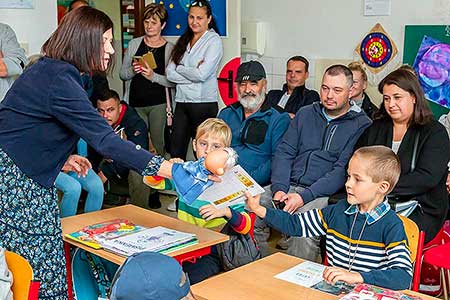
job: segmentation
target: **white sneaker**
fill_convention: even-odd
[[[178,199],[179,198],[175,198],[174,201],[167,206],[167,210],[172,212],[176,212],[177,211],[176,208],[176,202]]]

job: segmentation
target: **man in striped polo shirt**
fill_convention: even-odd
[[[402,222],[396,214],[390,207],[385,197],[394,187],[398,180],[400,173],[400,163],[397,156],[388,148],[384,146],[371,146],[358,149],[351,158],[347,172],[348,176],[346,183],[347,199],[322,209],[315,209],[303,213],[291,215],[284,211],[261,206],[259,200],[260,196],[254,197],[248,194],[247,207],[266,222],[270,226],[290,236],[310,237],[326,235],[326,250],[329,266],[325,270],[323,276],[326,281],[333,284],[339,281],[351,284],[366,283],[397,290],[409,288],[412,276],[412,267],[407,239]]]

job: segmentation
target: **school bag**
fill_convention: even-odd
[[[261,258],[261,254],[256,242],[249,233],[245,234],[241,234],[234,231],[232,227],[227,222],[220,232],[229,236],[229,240],[223,243],[217,245],[217,248],[221,262],[225,271],[228,271],[254,261]]]
[[[119,266],[112,263],[86,251],[78,248],[74,252],[72,258],[72,269],[73,287],[76,300],[89,300],[106,299],[111,285],[111,280]]]

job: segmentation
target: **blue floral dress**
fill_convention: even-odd
[[[39,299],[67,300],[66,262],[63,249],[62,233],[58,205],[58,200],[55,188],[45,188],[25,175],[0,147],[0,246],[19,254],[28,260],[34,271],[34,278],[40,281],[41,285]]]

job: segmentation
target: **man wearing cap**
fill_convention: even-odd
[[[305,82],[309,76],[309,62],[304,56],[293,56],[287,61],[286,76],[286,83],[283,85],[282,90],[275,89],[268,92],[267,98],[271,106],[281,111],[288,112],[291,118],[293,119],[297,111],[302,107],[313,103],[320,100],[319,94],[316,91],[305,88]]]
[[[353,92],[353,78],[351,70],[342,65],[333,65],[326,70],[322,80],[320,91],[321,101],[300,108],[283,137],[272,161],[271,185],[261,197],[261,203],[267,207],[273,207],[272,200],[276,201],[283,210],[292,213],[304,212],[313,209],[321,209],[328,205],[328,197],[343,187],[346,179],[346,166],[352,154],[355,143],[364,130],[370,125],[371,121],[360,107],[349,100]],[[308,238],[290,237],[287,242],[288,254],[315,261],[319,253],[319,238]],[[268,254],[267,240],[270,232],[262,219],[257,218],[255,225],[255,236],[263,256]]]
[[[190,283],[180,264],[174,259],[168,256],[154,252],[140,252],[129,257],[116,273],[111,286],[110,300],[173,300],[184,299],[189,300],[194,299],[190,290]]]
[[[266,74],[263,65],[255,60],[240,64],[236,77],[238,97],[239,101],[221,110],[218,117],[224,120],[231,129],[232,133],[231,147],[236,151],[239,157],[239,163],[259,184],[264,185],[269,183],[271,171],[271,163],[273,155],[281,139],[289,124],[290,119],[287,113],[281,113],[270,106],[266,100]]]

